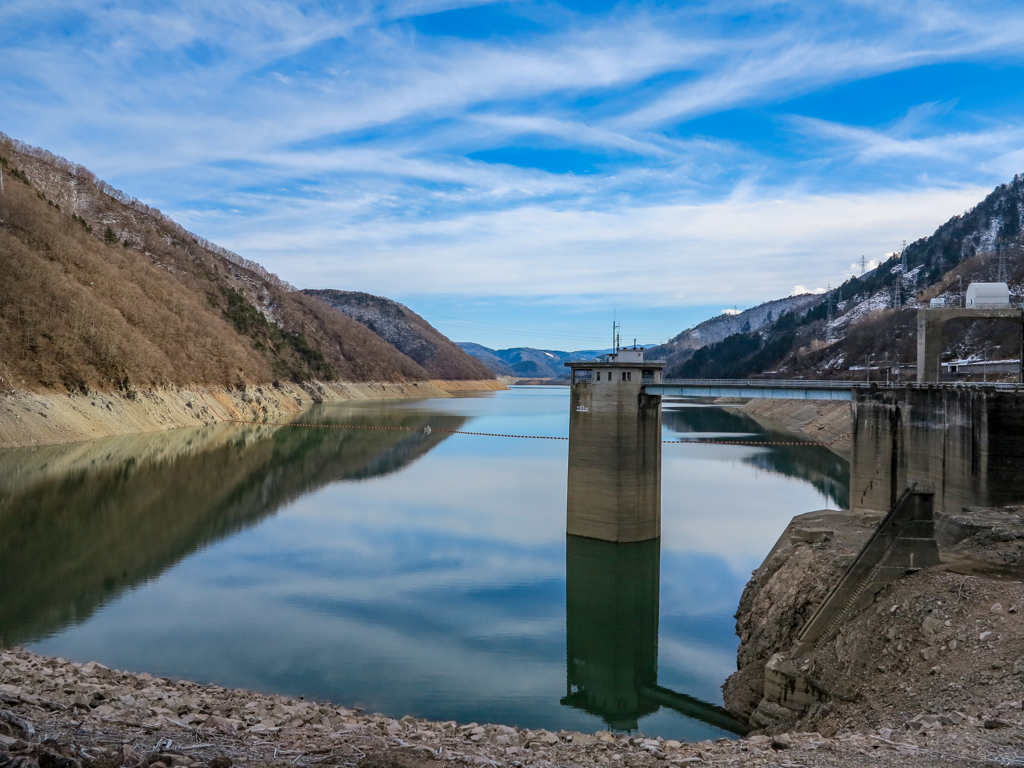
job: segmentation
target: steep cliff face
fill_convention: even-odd
[[[364,326],[418,364],[434,378],[453,380],[481,380],[494,378],[494,373],[479,361],[466,353],[417,314],[404,305],[386,298],[365,293],[330,289],[318,290],[309,289],[302,292],[323,302]]]
[[[97,180],[87,169],[0,135],[0,163],[6,180],[0,198],[0,337],[2,388],[90,391],[203,383],[230,386],[292,380],[405,381],[429,379],[427,371],[362,325],[303,294],[251,262],[195,236],[161,214]]]

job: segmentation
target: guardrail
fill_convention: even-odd
[[[773,379],[664,379],[656,384],[680,386],[718,386],[763,388],[764,387],[793,388],[850,389],[866,383],[857,381],[829,380]]]
[[[718,388],[723,387],[734,389],[766,389],[832,390],[881,389],[929,388],[940,387],[944,388],[989,389],[1004,391],[1024,390],[1024,384],[1016,382],[929,382],[925,383],[909,382],[887,382],[856,380],[814,380],[792,379],[664,379],[660,382],[652,383],[653,386],[710,387]]]

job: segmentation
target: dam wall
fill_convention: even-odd
[[[917,386],[896,390],[859,390],[854,392],[850,511],[884,513],[892,509],[905,489],[915,483],[933,490],[935,515],[954,514],[970,506],[996,506],[1020,500],[1024,477],[1024,392],[973,387]]]

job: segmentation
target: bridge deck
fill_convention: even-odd
[[[783,399],[851,401],[855,390],[920,388],[957,388],[1005,390],[1023,390],[1024,386],[1017,383],[993,382],[967,382],[919,384],[904,382],[891,383],[836,380],[697,379],[671,379],[656,383],[644,384],[643,389],[647,394],[665,397],[737,397],[757,399]]]

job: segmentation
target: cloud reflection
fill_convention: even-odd
[[[352,481],[328,471],[339,455],[332,446],[305,456],[305,466],[320,468],[305,478],[306,487],[275,514],[205,545],[133,585],[102,607],[33,644],[34,650],[141,671],[336,700],[394,714],[590,730],[603,727],[599,717],[558,704],[566,693],[565,444],[455,435],[400,463],[387,475]],[[792,515],[822,506],[821,493],[804,481],[758,470],[744,461],[754,448],[666,445],[658,674],[663,685],[713,701],[736,652],[731,617],[745,580]],[[431,403],[389,405],[384,411],[416,423],[472,418],[470,430],[501,424],[508,432],[557,434],[565,427],[564,391],[537,396],[514,390],[488,400],[445,401],[436,411]],[[639,721],[667,737],[703,738],[720,735],[717,730],[676,715],[656,714]],[[722,431],[756,432],[749,424],[729,424]],[[259,440],[237,451],[265,451],[267,443]],[[279,431],[273,440],[312,430]],[[358,409],[340,410],[349,419]]]

